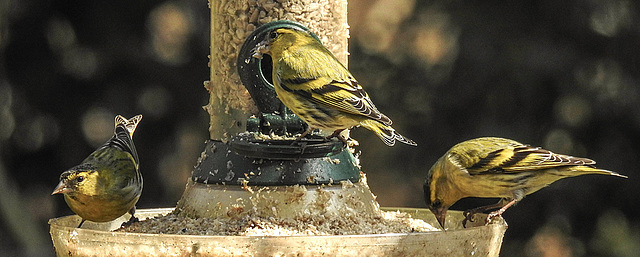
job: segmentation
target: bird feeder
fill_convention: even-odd
[[[251,214],[261,217],[294,218],[314,210],[319,211],[319,215],[336,216],[381,215],[383,210],[409,214],[415,219],[438,226],[434,216],[427,209],[391,208],[380,208],[369,188],[351,149],[339,140],[324,140],[321,136],[297,140],[292,136],[305,130],[307,126],[279,101],[271,84],[270,58],[256,59],[251,57],[254,47],[264,34],[275,28],[286,27],[314,31],[315,38],[322,42],[345,64],[347,60],[347,43],[346,0],[255,1],[220,0],[210,2],[211,14],[211,79],[204,84],[210,94],[209,104],[204,108],[210,115],[210,136],[182,196],[175,209],[141,209],[135,214],[142,220],[173,212],[193,218],[233,219],[243,215]],[[473,256],[498,256],[506,225],[500,217],[486,227],[481,218],[464,230],[461,226],[462,212],[450,211],[447,218],[448,231],[378,234],[299,236],[201,236],[115,232],[125,217],[106,223],[87,222],[82,228],[76,228],[79,217],[74,215],[50,220],[51,234],[58,256],[339,256]]]

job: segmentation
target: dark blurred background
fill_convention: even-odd
[[[632,0],[542,1],[485,1],[351,0],[348,7],[351,31],[349,68],[370,94],[377,106],[394,120],[394,128],[420,145],[416,148],[400,145],[389,149],[370,132],[356,128],[352,136],[360,142],[361,162],[371,187],[382,206],[424,207],[421,187],[427,170],[445,151],[458,142],[481,136],[501,136],[562,153],[595,159],[599,167],[628,175],[629,179],[593,175],[562,180],[530,196],[504,214],[508,225],[501,256],[636,256],[640,251],[640,193],[637,167],[640,162],[640,5]],[[0,0],[0,223],[0,256],[53,256],[47,219],[72,214],[61,196],[50,196],[61,172],[78,163],[111,135],[114,114],[129,116],[141,113],[145,116],[135,136],[146,186],[137,208],[172,207],[176,203],[208,135],[208,117],[201,107],[209,101],[202,83],[210,77],[206,59],[209,52],[209,13],[206,0],[160,1],[66,1]],[[464,209],[491,203],[495,200],[465,199],[452,209]]]

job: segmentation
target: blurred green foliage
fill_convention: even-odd
[[[593,175],[563,180],[530,196],[503,215],[510,225],[504,241],[502,256],[633,256],[639,251],[640,204],[636,163],[640,163],[640,26],[640,5],[630,0],[551,1],[485,1],[351,0],[348,7],[351,31],[349,68],[370,94],[379,109],[392,118],[396,129],[419,144],[418,148],[398,146],[389,149],[370,133],[355,128],[352,136],[360,142],[361,162],[371,187],[382,206],[424,207],[421,187],[426,171],[448,148],[461,141],[482,136],[500,136],[543,147],[557,152],[595,159],[599,167],[630,176],[627,180]],[[138,208],[174,207],[207,137],[208,119],[201,107],[207,103],[208,95],[201,82],[208,80],[209,14],[206,1],[33,1],[0,0],[0,146],[1,198],[19,201],[0,201],[0,255],[52,256],[46,222],[49,218],[71,214],[61,197],[49,196],[61,172],[79,162],[110,136],[114,114],[129,116],[141,113],[145,116],[135,136],[146,184]],[[460,201],[453,209],[465,209],[487,203],[479,198]],[[26,226],[10,222],[15,215],[38,225]],[[28,241],[17,230],[45,235]]]

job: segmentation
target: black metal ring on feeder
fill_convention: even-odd
[[[293,21],[281,20],[268,23],[259,27],[247,37],[240,50],[237,61],[238,74],[261,113],[258,117],[250,118],[247,122],[248,131],[270,134],[272,132],[280,135],[302,133],[306,128],[306,124],[287,109],[277,97],[271,78],[272,64],[269,56],[259,59],[253,57],[257,46],[272,30],[280,28],[289,28],[306,31],[320,42],[319,38],[305,26]],[[287,140],[253,140],[245,138],[241,140],[232,140],[232,144],[236,144],[235,149],[242,149],[242,154],[257,158],[269,158],[280,159],[290,156],[299,155],[295,158],[314,158],[336,154],[336,149],[345,147],[344,143],[338,140],[324,141],[315,139]],[[282,154],[278,157],[268,153],[274,149],[260,149],[272,145]],[[305,150],[300,150],[303,145]]]
[[[302,157],[307,158],[314,158],[329,157],[340,153],[345,149],[341,144],[337,144],[333,141],[327,141],[323,138],[315,139],[308,139],[292,146],[290,140],[264,140],[254,139],[249,136],[238,136],[231,139],[232,150],[237,154],[252,158],[258,158],[274,160],[300,160]]]
[[[342,148],[336,149],[339,153],[330,155],[330,157],[297,159],[295,155],[277,154],[271,151],[267,156],[277,157],[276,159],[248,157],[243,154],[238,154],[238,150],[243,153],[242,149],[237,149],[238,145],[213,140],[209,140],[202,155],[193,171],[192,180],[199,183],[214,184],[243,185],[241,184],[264,186],[295,185],[307,185],[330,184],[348,180],[354,183],[360,181],[360,171],[357,161],[350,152]],[[274,151],[279,149],[260,147],[259,149]],[[251,155],[255,153],[255,149],[250,149]]]
[[[267,113],[282,112],[281,101],[273,101],[270,99],[277,99],[271,77],[272,65],[270,56],[266,56],[262,59],[258,59],[253,57],[257,44],[261,42],[271,30],[282,28],[289,28],[301,30],[308,32],[313,38],[320,42],[318,36],[303,25],[297,22],[286,20],[280,20],[265,24],[259,27],[249,35],[243,44],[238,55],[237,62],[237,67],[238,73],[242,82],[245,86],[254,100],[260,112]]]

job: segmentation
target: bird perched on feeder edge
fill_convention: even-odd
[[[399,134],[391,127],[392,121],[378,110],[362,87],[339,60],[307,31],[291,28],[277,28],[267,33],[265,39],[256,46],[254,58],[262,58],[263,53],[271,56],[273,65],[272,77],[277,96],[289,109],[310,126],[299,138],[306,136],[315,128],[334,133],[326,138],[337,137],[345,143],[345,138],[340,135],[341,131],[356,126],[361,126],[373,131],[386,145],[393,146],[396,140],[409,145],[416,146],[415,142]]]
[[[139,159],[132,138],[134,132],[143,115],[134,116],[130,120],[118,115],[115,118],[114,136],[92,153],[78,165],[62,173],[60,177],[60,181],[52,194],[64,194],[64,198],[70,209],[82,218],[78,228],[87,220],[95,222],[106,222],[114,220],[127,212],[131,213],[131,218],[124,224],[130,224],[137,220],[134,216],[136,204],[141,194],[143,186],[143,180],[139,168]]]
[[[444,229],[446,213],[449,208],[460,199],[468,197],[495,198],[503,198],[496,204],[475,208],[464,212],[463,227],[469,221],[473,221],[473,215],[484,211],[495,210],[488,215],[486,222],[490,222],[493,217],[499,216],[507,209],[528,195],[562,178],[591,174],[611,175],[625,178],[627,177],[611,171],[595,168],[596,161],[588,159],[559,154],[537,147],[533,147],[508,139],[492,137],[484,137],[466,141],[455,145],[442,156],[429,170],[424,185],[424,195],[427,206],[435,215],[440,225]]]

